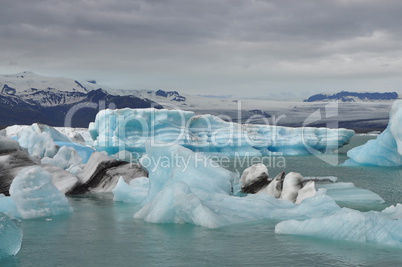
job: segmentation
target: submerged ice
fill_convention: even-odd
[[[227,122],[218,117],[210,115],[196,115],[191,111],[146,109],[127,109],[113,110],[107,109],[99,112],[96,117],[95,122],[90,124],[89,131],[94,141],[93,146],[98,150],[103,150],[112,155],[124,150],[137,153],[144,153],[146,142],[163,142],[173,144],[179,144],[196,152],[215,153],[221,153],[229,155],[254,155],[258,156],[275,154],[286,155],[301,155],[313,153],[329,153],[347,143],[354,134],[353,130],[341,129],[317,128],[308,127],[294,128],[268,125],[242,124]]]
[[[23,232],[19,221],[8,216],[0,211],[0,259],[10,256],[16,255],[20,251],[23,236]]]

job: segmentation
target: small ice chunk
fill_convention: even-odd
[[[385,208],[382,212],[388,216],[392,219],[402,219],[402,204],[398,203],[394,206],[395,205],[391,205],[390,207]]]
[[[10,187],[10,194],[15,203],[15,204],[22,219],[27,219],[39,217],[53,216],[65,213],[70,213],[72,210],[66,197],[53,185],[51,176],[48,172],[37,166],[32,167],[28,167],[21,170],[13,181]]]
[[[18,139],[19,144],[23,147],[27,149],[30,155],[35,158],[40,159],[44,157],[53,157],[57,153],[58,147],[53,140],[49,133],[45,132],[39,134],[32,131],[28,130],[26,131],[22,131]]]
[[[251,166],[244,170],[242,175],[241,177],[242,187],[241,187],[243,192],[246,193],[257,193],[261,188],[265,187],[268,183],[268,178],[269,176],[267,167],[264,164],[260,163],[259,164],[255,164]]]
[[[82,164],[82,160],[80,156],[78,154],[75,149],[65,146],[64,146],[59,149],[57,153],[53,158],[45,157],[41,159],[41,163],[43,164],[47,164],[56,166],[66,170],[73,168]]]
[[[142,202],[148,194],[149,186],[149,179],[146,177],[142,177],[136,178],[130,181],[130,184],[128,184],[124,181],[123,177],[120,177],[117,184],[113,190],[114,197],[114,201],[130,203],[138,204]]]
[[[55,143],[60,147],[61,147],[65,146],[75,150],[79,156],[82,160],[82,163],[86,164],[93,152],[95,152],[95,150],[91,147],[85,145],[69,142],[60,142],[56,141]]]

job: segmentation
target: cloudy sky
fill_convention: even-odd
[[[9,74],[29,70],[42,75],[67,77],[80,80],[95,79],[98,83],[117,88],[177,90],[181,92],[203,94],[249,96],[265,96],[307,95],[311,93],[343,90],[366,91],[399,91],[402,87],[402,1],[396,0],[279,0],[275,1],[253,0],[33,0],[2,0],[0,11],[0,73]]]

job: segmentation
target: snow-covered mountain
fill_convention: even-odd
[[[0,75],[0,96],[11,97],[15,97],[32,105],[38,105],[44,107],[63,105],[79,102],[79,101],[83,100],[88,92],[88,90],[77,81],[72,79],[64,78],[46,77],[35,74],[31,72],[26,71],[21,73],[10,75]]]
[[[386,101],[393,101],[398,99],[398,93],[394,92],[386,92],[382,93],[376,92],[353,92],[343,91],[331,95],[327,94],[316,94],[303,101],[306,102],[319,102],[317,101],[324,102],[334,101],[349,102],[363,102]]]
[[[324,126],[330,120],[339,122],[338,126],[362,131],[381,130],[387,125],[391,99],[397,98],[397,93],[370,93],[370,95],[357,93],[343,92],[330,96],[321,94],[313,96],[304,102],[300,99],[294,99],[285,101],[271,100],[263,96],[257,99],[238,99],[229,96],[221,97],[211,97],[199,95],[183,94],[176,91],[156,90],[121,90],[103,86],[98,84],[94,81],[77,81],[73,79],[63,78],[45,77],[29,72],[25,72],[12,75],[0,75],[0,126],[6,126],[16,124],[31,124],[37,122],[55,126],[65,126],[66,114],[74,108],[79,107],[79,111],[72,117],[72,127],[88,127],[89,122],[93,122],[98,110],[110,107],[117,108],[146,108],[150,107],[188,110],[193,111],[197,114],[210,114],[219,116],[225,120],[244,123],[256,123],[297,127],[305,125],[306,118],[319,109],[325,111],[328,102],[339,99],[337,115],[330,118],[321,117],[316,120],[309,122],[308,126]]]
[[[32,72],[24,72],[12,75],[0,75],[0,125],[4,126],[16,124],[31,124],[35,122],[43,123],[54,126],[64,126],[66,114],[75,107],[79,107],[78,111],[74,113],[72,120],[73,125],[77,127],[87,127],[89,123],[94,120],[95,116],[99,110],[110,106],[118,108],[143,108],[152,107],[161,108],[161,106],[151,100],[130,95],[124,96],[110,94],[106,91],[94,85],[86,87],[91,83],[86,82],[84,85],[74,79],[62,78],[46,77],[35,74]]]

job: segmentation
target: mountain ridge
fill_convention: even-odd
[[[389,101],[398,99],[399,97],[397,92],[386,92],[382,93],[378,92],[358,92],[342,91],[331,95],[327,94],[321,93],[310,96],[309,98],[304,100],[304,102],[325,102],[337,100],[343,102],[347,102],[370,101]]]

